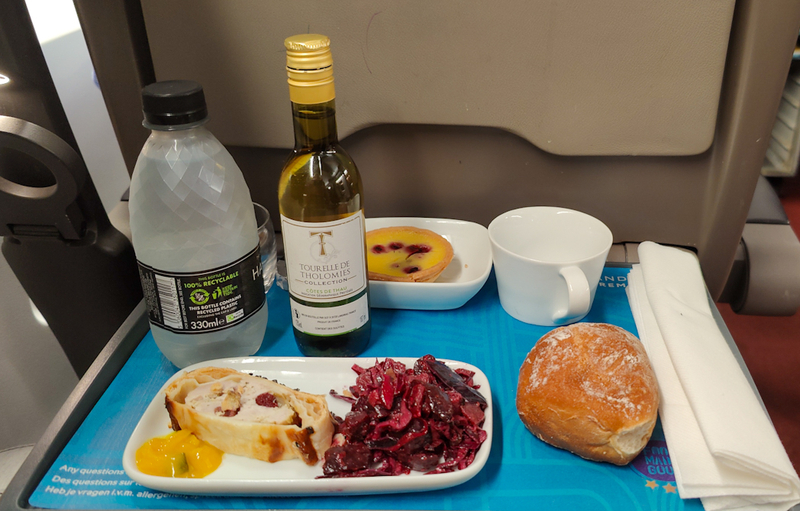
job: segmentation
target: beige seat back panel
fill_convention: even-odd
[[[561,155],[689,155],[704,152],[712,143],[734,0],[672,0],[665,2],[634,0],[536,0],[519,2],[391,0],[314,1],[214,0],[142,0],[142,5],[157,79],[191,78],[205,86],[212,120],[209,126],[225,144],[261,147],[289,147],[293,144],[282,39],[295,33],[318,32],[332,37],[341,138],[370,126],[387,123],[432,124],[497,127],[511,131],[544,150]]]

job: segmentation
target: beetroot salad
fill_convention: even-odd
[[[474,373],[463,369],[453,370],[429,354],[416,361],[413,368],[388,358],[370,368],[352,367],[357,376],[355,385],[349,388],[350,397],[331,391],[332,396],[351,402],[351,410],[343,419],[334,416],[336,431],[332,445],[324,455],[323,478],[344,477],[363,477],[408,474],[412,470],[433,474],[450,472],[468,467],[473,461],[476,453],[488,434],[482,429],[487,403],[472,380]]]

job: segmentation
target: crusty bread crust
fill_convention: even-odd
[[[621,328],[607,324],[578,323],[553,330],[541,338],[529,353],[520,370],[516,402],[518,413],[525,426],[541,440],[587,459],[622,465],[629,463],[647,445],[656,422],[659,399],[657,381],[642,344],[635,336]]]
[[[225,452],[271,462],[299,458],[309,465],[313,465],[321,458],[330,445],[334,429],[325,397],[294,390],[267,379],[249,375],[229,368],[207,367],[188,372],[177,379],[166,389],[165,403],[173,430],[188,429],[201,439]],[[208,413],[201,413],[185,403],[186,397],[192,390],[205,383],[226,380],[243,382],[249,379],[257,379],[259,386],[267,385],[270,393],[295,410],[301,424],[274,424],[243,421]]]

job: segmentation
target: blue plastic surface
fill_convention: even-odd
[[[371,345],[362,356],[387,357],[419,357],[426,354],[470,363],[480,368],[489,379],[493,391],[494,413],[494,433],[490,458],[480,474],[467,482],[452,488],[421,493],[293,498],[247,497],[198,497],[176,496],[149,490],[131,481],[123,472],[121,460],[126,442],[155,393],[178,370],[159,353],[150,332],[146,336],[48,472],[28,502],[35,507],[66,509],[239,509],[262,508],[297,509],[425,509],[434,510],[537,509],[674,510],[703,508],[698,500],[682,500],[677,494],[666,445],[658,427],[644,453],[626,468],[588,461],[542,443],[526,430],[516,413],[515,398],[519,367],[534,343],[550,329],[524,324],[508,316],[500,306],[493,274],[479,293],[463,307],[452,311],[419,311],[372,309],[373,328]],[[608,268],[604,271],[593,308],[584,321],[611,323],[636,333],[625,290],[628,268]],[[274,285],[268,294],[269,322],[260,356],[300,356],[292,334],[287,293]]]

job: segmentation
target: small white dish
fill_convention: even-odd
[[[410,217],[394,217],[390,218],[366,218],[366,231],[393,226],[408,226],[427,229],[440,234],[451,243],[454,253],[452,261],[434,282],[405,282],[369,281],[371,307],[378,308],[428,310],[446,310],[460,308],[479,291],[487,280],[492,268],[491,245],[486,227],[476,223],[458,220]]]
[[[492,397],[488,379],[481,370],[469,364],[441,359],[452,369],[463,368],[474,372],[473,380],[487,403],[483,428],[488,436],[474,457],[473,463],[465,469],[448,473],[427,475],[413,471],[407,475],[379,477],[317,479],[322,473],[322,462],[310,467],[299,460],[288,460],[272,463],[229,454],[224,454],[222,464],[215,472],[201,479],[172,478],[147,475],[137,470],[134,452],[149,439],[170,433],[169,417],[164,404],[164,389],[183,372],[207,366],[226,367],[276,380],[289,387],[316,394],[326,394],[329,410],[342,418],[350,411],[350,404],[329,395],[330,389],[340,392],[355,383],[356,374],[352,369],[354,363],[366,368],[375,365],[376,358],[305,358],[249,357],[207,361],[187,367],[172,377],[154,397],[131,436],[123,453],[123,468],[130,478],[141,485],[152,489],[171,493],[195,495],[252,496],[348,495],[409,492],[439,489],[458,485],[474,477],[483,467],[488,459],[492,441]],[[399,357],[393,359],[411,368],[417,359]]]

